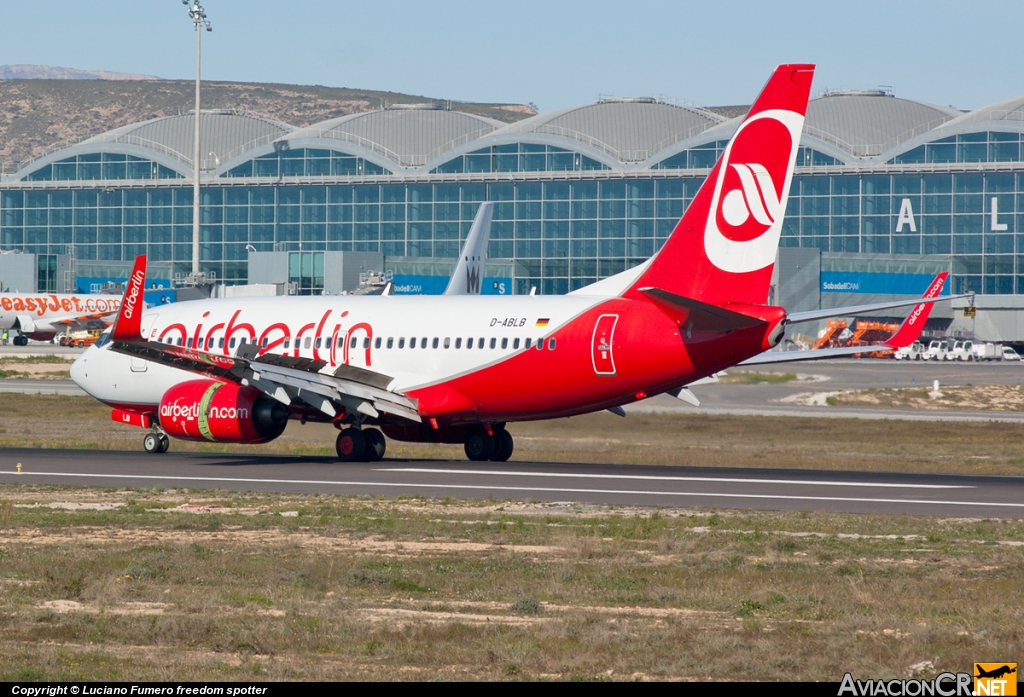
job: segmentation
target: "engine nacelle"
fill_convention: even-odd
[[[164,394],[159,405],[159,422],[164,431],[172,437],[187,440],[253,444],[271,441],[282,434],[288,422],[289,412],[285,406],[254,388],[208,380],[195,380],[175,385]]]

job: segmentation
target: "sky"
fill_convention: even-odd
[[[356,3],[333,0],[204,0],[214,32],[203,34],[203,79],[333,86],[395,91],[457,101],[533,103],[543,112],[592,102],[602,96],[659,96],[681,104],[710,105],[749,104],[778,62],[810,62],[818,65],[813,91],[891,87],[897,96],[969,110],[1024,94],[1020,33],[1024,4],[1018,0],[856,0],[701,1],[677,0],[520,0],[516,2],[378,0]],[[181,0],[21,0],[2,0],[3,20],[0,26],[0,64],[33,64],[145,74],[178,79],[194,79],[194,31]]]

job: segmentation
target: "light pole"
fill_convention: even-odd
[[[204,25],[207,31],[212,31],[212,27],[199,0],[182,0],[188,11],[189,16],[192,20],[196,31],[196,63],[194,137],[193,166],[194,171],[193,194],[193,231],[192,272],[193,282],[198,283],[200,279],[200,176],[201,167],[200,154],[200,76],[201,54],[201,31]]]

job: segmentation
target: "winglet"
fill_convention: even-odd
[[[894,350],[909,346],[919,338],[933,307],[933,303],[921,303],[916,305],[898,329],[884,344]],[[932,281],[922,299],[930,299],[938,296],[948,279],[948,272],[942,272]]]
[[[141,341],[141,323],[144,306],[144,294],[146,271],[146,255],[141,255],[136,258],[134,267],[128,280],[123,298],[111,334],[111,339],[115,341]]]

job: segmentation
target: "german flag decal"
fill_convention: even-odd
[[[549,318],[541,318],[536,321],[536,327],[547,327],[549,323]]]

